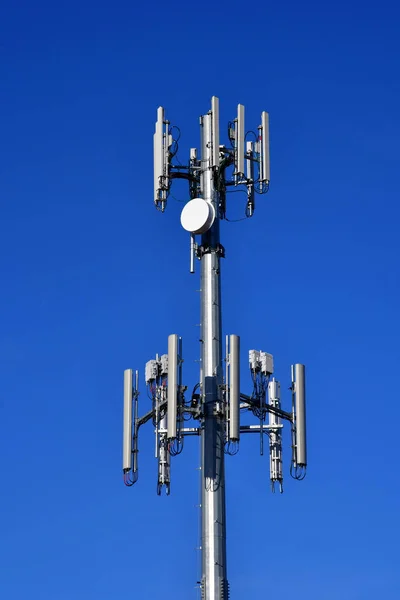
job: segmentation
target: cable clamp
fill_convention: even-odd
[[[196,254],[197,258],[201,259],[205,254],[208,254],[214,252],[222,258],[225,258],[225,249],[223,245],[218,243],[215,248],[207,244],[197,246],[196,250]]]

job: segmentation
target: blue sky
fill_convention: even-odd
[[[291,362],[305,362],[308,369],[309,474],[302,484],[289,480],[289,450],[285,449],[285,495],[270,495],[267,460],[259,458],[256,439],[244,439],[238,456],[227,460],[229,576],[233,600],[273,596],[285,600],[343,600],[398,599],[399,484],[397,474],[399,404],[398,400],[399,276],[399,77],[398,4],[346,2],[204,3],[58,2],[9,2],[0,10],[1,76],[0,365],[0,444],[3,484],[0,499],[0,595],[8,600],[66,600],[134,598],[198,598],[195,584],[199,576],[198,443],[190,439],[183,455],[172,460],[172,497],[158,499],[152,433],[148,427],[141,438],[140,481],[134,489],[125,489],[121,477],[122,370],[129,367],[140,368],[157,352],[166,352],[167,334],[177,332],[184,338],[186,385],[197,383],[198,276],[188,274],[188,240],[178,221],[182,205],[172,199],[164,216],[152,207],[152,138],[157,105],[165,105],[168,117],[182,129],[181,159],[198,140],[198,116],[208,110],[211,95],[220,96],[222,124],[233,118],[237,102],[245,103],[247,125],[257,127],[261,109],[271,114],[271,191],[258,202],[253,220],[223,224],[222,233],[227,256],[223,266],[224,332],[242,335],[243,391],[251,391],[246,366],[246,349],[263,348],[275,355],[276,374],[286,390]],[[245,201],[236,193],[230,199],[228,217],[241,217]],[[178,201],[187,197],[184,185],[173,190]],[[144,394],[140,410],[149,408]]]

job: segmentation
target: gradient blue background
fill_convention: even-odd
[[[289,479],[289,447],[285,451],[286,494],[270,495],[267,458],[259,458],[256,438],[244,438],[239,456],[227,460],[229,576],[233,600],[275,597],[281,600],[396,600],[400,597],[398,441],[399,403],[399,117],[399,10],[396,2],[215,2],[49,2],[5,2],[0,15],[1,62],[0,373],[0,443],[1,465],[0,531],[0,597],[10,600],[196,599],[199,574],[198,441],[189,439],[184,455],[172,461],[172,497],[158,499],[151,427],[142,432],[139,485],[129,491],[121,483],[122,370],[131,367],[143,369],[145,361],[166,350],[166,335],[175,331],[185,338],[185,383],[192,387],[198,380],[198,276],[188,274],[188,239],[178,223],[182,205],[172,199],[164,216],[152,206],[152,137],[157,105],[165,105],[169,119],[182,128],[181,161],[198,141],[198,116],[208,110],[211,95],[220,96],[222,135],[239,102],[246,104],[247,127],[257,127],[261,109],[271,112],[271,191],[258,202],[254,219],[221,228],[228,256],[223,265],[224,331],[242,335],[243,391],[251,391],[246,365],[248,348],[262,348],[275,354],[276,375],[287,389],[290,362],[305,362],[308,368],[309,473],[302,485]],[[229,204],[229,218],[242,217],[245,199],[234,193]],[[188,198],[183,184],[172,190],[177,200]],[[140,410],[149,407],[144,393]]]

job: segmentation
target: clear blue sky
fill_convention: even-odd
[[[399,105],[399,9],[396,2],[241,2],[190,3],[130,2],[26,2],[5,2],[0,17],[1,66],[0,373],[0,445],[2,480],[0,503],[0,596],[9,600],[195,599],[198,574],[198,444],[190,439],[183,456],[173,459],[171,498],[156,497],[156,469],[150,427],[142,435],[140,484],[128,491],[121,479],[122,370],[140,367],[157,352],[165,352],[167,335],[175,331],[185,338],[185,384],[197,383],[198,278],[188,274],[188,239],[179,224],[180,204],[172,199],[164,216],[152,207],[152,138],[157,105],[165,105],[170,119],[182,128],[181,158],[198,140],[198,116],[208,110],[211,95],[220,96],[222,123],[234,117],[237,102],[246,104],[248,125],[257,126],[261,109],[271,114],[271,192],[258,202],[255,219],[222,227],[227,256],[223,266],[224,331],[242,335],[244,392],[251,389],[245,366],[247,349],[260,347],[275,354],[276,375],[287,389],[291,361],[308,365],[309,473],[302,485],[288,478],[289,450],[285,452],[286,493],[282,496],[269,494],[268,459],[259,459],[256,439],[244,439],[240,454],[227,464],[229,576],[233,600],[275,597],[281,600],[396,600],[400,597],[398,441],[399,403]],[[245,201],[236,193],[229,202],[230,218],[241,216]],[[177,200],[186,199],[185,187],[175,188]]]

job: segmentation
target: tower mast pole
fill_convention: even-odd
[[[216,217],[211,229],[201,236],[201,369],[200,380],[204,403],[204,420],[201,435],[201,504],[202,600],[228,600],[228,591],[226,557],[226,515],[225,492],[224,443],[224,426],[225,418],[222,412],[221,389],[223,382],[222,353],[221,293],[220,278],[220,224],[218,210],[218,196],[215,189],[211,156],[212,148],[212,138],[211,115],[207,114],[201,118],[201,188],[203,199],[213,204]]]

